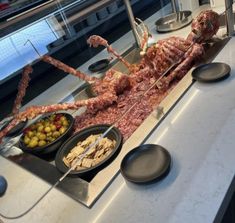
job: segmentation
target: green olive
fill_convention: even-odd
[[[52,114],[46,118],[40,120],[30,126],[29,130],[24,136],[23,140],[26,145],[30,148],[33,148],[37,146],[43,146],[47,144],[48,143],[52,142],[63,134],[64,134],[67,129],[69,125],[69,121],[66,117],[66,116],[59,114]]]
[[[51,132],[51,128],[48,126],[47,125],[44,129],[45,132],[47,133]]]
[[[54,131],[52,135],[54,138],[58,138],[60,136],[60,132],[58,131]]]
[[[41,123],[39,126],[38,124],[37,130],[38,132],[42,132],[44,128],[44,127]]]
[[[56,131],[56,126],[53,124],[50,125],[51,131]]]
[[[30,140],[29,145],[28,143],[28,147],[33,148],[37,146],[38,145],[38,141],[34,140]]]
[[[67,120],[64,120],[62,124],[64,126],[68,126],[69,124]]]
[[[51,142],[55,140],[55,138],[51,136],[50,136],[46,139],[50,142]]]
[[[56,139],[54,137],[51,137],[50,141],[52,142]]]
[[[46,141],[45,140],[41,140],[38,142],[38,146],[45,146],[46,145]]]
[[[60,134],[63,134],[66,130],[66,128],[62,126],[59,130]]]
[[[61,120],[62,122],[66,120],[66,118],[67,117],[63,116],[60,118],[60,122]]]
[[[41,132],[37,132],[36,134],[36,138],[37,136],[39,138],[41,134]]]
[[[24,144],[28,145],[30,141],[30,138],[26,136],[24,138]]]
[[[45,140],[47,136],[45,135],[47,134],[41,133],[39,137],[38,135],[39,140]]]
[[[33,136],[31,139],[31,140],[38,141],[39,140],[37,136]]]
[[[34,136],[34,135],[33,131],[28,131],[27,134],[28,137],[30,138]]]
[[[50,123],[47,119],[44,123],[44,127],[48,127],[50,124]]]
[[[50,137],[52,134],[52,132],[50,132],[45,134],[47,135],[45,136]]]

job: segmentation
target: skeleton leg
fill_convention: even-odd
[[[22,100],[26,93],[26,89],[28,86],[29,80],[30,82],[30,78],[29,76],[33,71],[32,67],[28,65],[23,70],[22,77],[19,83],[18,88],[18,92],[15,100],[14,103],[12,111],[12,115],[14,115],[14,116],[18,113],[21,106]]]
[[[88,99],[86,100],[77,101],[73,103],[69,103],[57,104],[41,106],[33,106],[26,108],[26,110],[17,114],[13,120],[9,123],[7,127],[0,131],[0,143],[1,143],[4,136],[6,136],[9,131],[22,121],[24,121],[27,119],[33,119],[39,115],[42,114],[54,112],[61,110],[68,110],[73,109],[71,110],[76,110],[81,107],[85,106],[94,107],[98,110],[103,108],[111,104],[115,101],[117,100],[117,95],[116,97],[115,92],[108,92],[97,97]]]

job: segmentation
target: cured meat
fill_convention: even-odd
[[[91,77],[71,67],[65,64],[60,61],[55,59],[50,56],[45,55],[45,56],[42,57],[42,59],[43,61],[48,63],[58,68],[59,69],[63,70],[64,72],[69,73],[87,82],[93,83],[96,79],[95,77]]]
[[[122,91],[130,86],[130,80],[128,75],[122,73],[112,69],[110,69],[106,74],[102,81],[97,81],[93,86],[93,91],[99,95],[100,95],[106,92],[113,92],[114,94],[118,94],[124,92]]]
[[[219,28],[219,14],[211,10],[207,10],[202,12],[192,21],[192,26],[191,24],[192,29],[191,33],[188,35],[187,40],[195,42],[200,43],[204,42],[212,38],[212,36],[216,34]]]
[[[131,135],[141,124],[148,116],[159,103],[163,100],[176,84],[178,82],[172,82],[167,90],[163,91],[155,87],[145,95],[143,94],[153,85],[152,80],[145,80],[140,83],[129,90],[125,90],[122,94],[120,94],[116,102],[104,109],[98,110],[95,114],[92,109],[88,109],[83,115],[76,116],[75,123],[75,132],[79,131],[83,129],[92,125],[101,124],[114,124],[121,132],[124,138],[124,140],[128,139]],[[125,113],[134,103],[136,105],[127,113]]]
[[[167,88],[171,81],[173,81],[175,78],[180,79],[185,75],[192,66],[194,64],[192,64],[195,59],[199,58],[199,56],[203,55],[204,51],[204,48],[199,44],[195,44],[185,53],[183,62],[180,63],[168,76],[163,78],[160,84],[161,87]]]
[[[108,52],[111,53],[121,61],[122,61],[125,66],[129,69],[131,68],[131,65],[125,60],[124,60],[122,56],[121,56],[108,44],[107,40],[106,40],[101,37],[97,35],[92,35],[87,41],[87,43],[91,46],[95,47],[95,48],[99,46],[100,45],[104,46],[106,47]]]
[[[18,88],[18,92],[15,100],[14,103],[12,111],[12,115],[14,115],[14,116],[18,113],[21,106],[22,100],[26,93],[26,89],[28,86],[30,79],[29,75],[33,72],[33,71],[32,67],[28,65],[23,69],[22,78],[19,83]]]

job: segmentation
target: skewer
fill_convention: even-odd
[[[31,40],[28,39],[24,44],[24,46],[28,43],[30,43],[33,48],[40,58],[41,56],[41,55],[37,49],[31,41]]]

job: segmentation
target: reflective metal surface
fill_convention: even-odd
[[[172,12],[175,13],[177,12],[176,0],[171,0],[171,2]]]
[[[161,18],[155,22],[156,28],[157,31],[161,33],[169,32],[177,30],[182,28],[188,25],[192,22],[192,12],[190,11],[178,11],[180,12],[173,13]]]
[[[130,2],[129,0],[124,0],[124,2],[128,16],[128,17],[132,30],[136,43],[139,48],[140,44],[136,28],[135,21],[133,13]]]
[[[226,14],[224,13],[222,14],[221,14],[219,19],[220,27],[225,27],[227,23],[226,22]],[[235,12],[233,12],[233,18],[235,21]]]
[[[233,36],[234,32],[234,23],[233,8],[232,9],[233,4],[233,0],[225,0],[225,12],[226,18],[227,34],[229,36]]]

